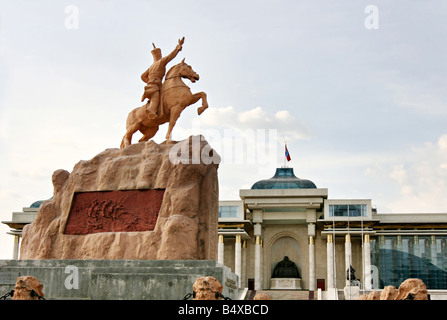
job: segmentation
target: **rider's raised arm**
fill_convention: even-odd
[[[165,64],[165,65],[173,59],[175,58],[178,53],[182,50],[182,46],[184,42],[184,37],[180,40],[179,40],[178,44],[174,50],[168,55],[163,58],[162,59]]]

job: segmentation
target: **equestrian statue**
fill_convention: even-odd
[[[184,83],[182,79],[187,79],[194,83],[199,80],[199,75],[186,63],[184,59],[178,64],[169,69],[165,77],[166,65],[181,51],[184,40],[184,36],[178,43],[175,49],[169,55],[162,57],[161,49],[152,44],[154,48],[151,52],[154,60],[151,66],[142,74],[141,78],[146,84],[142,98],[143,102],[147,97],[148,101],[145,105],[134,109],[129,113],[126,123],[126,132],[119,147],[123,148],[131,144],[132,137],[135,132],[140,131],[143,135],[139,142],[147,141],[153,137],[158,130],[160,125],[169,122],[168,130],[166,136],[167,143],[171,143],[171,136],[172,130],[182,111],[187,107],[202,99],[202,106],[197,109],[199,116],[208,106],[206,93],[200,92],[193,94],[188,86]]]

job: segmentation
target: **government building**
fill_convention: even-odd
[[[270,290],[299,291],[309,293],[309,298],[317,298],[313,293],[318,292],[319,299],[333,299],[346,298],[346,288],[359,290],[363,294],[392,284],[397,288],[407,278],[418,278],[423,280],[432,296],[438,293],[443,297],[447,297],[447,213],[439,214],[418,213],[408,214],[380,214],[371,204],[371,199],[330,199],[328,189],[317,187],[314,182],[296,177],[291,167],[276,168],[276,172],[271,178],[255,182],[250,189],[241,189],[237,201],[219,201],[218,246],[217,260],[238,275],[240,290]],[[19,243],[23,226],[33,221],[40,205],[40,200],[21,212],[14,212],[11,221],[2,221],[12,229],[9,233],[15,237],[12,259],[19,259]]]
[[[328,299],[337,299],[338,292],[346,288],[356,287],[366,293],[392,284],[397,288],[407,278],[421,278],[431,292],[447,290],[447,213],[439,214],[418,213],[410,214],[380,214],[371,204],[371,199],[332,199],[328,197],[328,189],[318,187],[311,181],[296,177],[292,168],[277,168],[273,177],[254,183],[250,190],[239,190],[240,200],[232,201],[220,201],[219,212],[219,222],[218,261],[232,269],[239,277],[239,287],[257,290],[287,289],[325,292]],[[299,277],[277,277],[274,272],[276,267],[285,257],[296,265]]]

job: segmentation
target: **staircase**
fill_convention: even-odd
[[[254,293],[256,294],[259,293],[263,293],[269,296],[270,300],[310,300],[309,297],[309,291],[303,290],[258,290]],[[252,294],[249,299],[253,299],[254,295],[254,294]]]

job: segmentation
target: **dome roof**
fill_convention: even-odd
[[[41,206],[43,202],[48,201],[46,200],[40,200],[33,202],[30,206],[30,208],[40,208],[40,206]],[[49,199],[47,200],[51,200],[54,198],[52,197]]]
[[[45,200],[38,200],[40,201],[36,201],[31,204],[30,208],[39,208],[41,205]]]
[[[317,188],[313,182],[309,180],[299,178],[294,175],[293,168],[277,168],[275,174],[272,178],[258,181],[250,189],[313,189]]]

